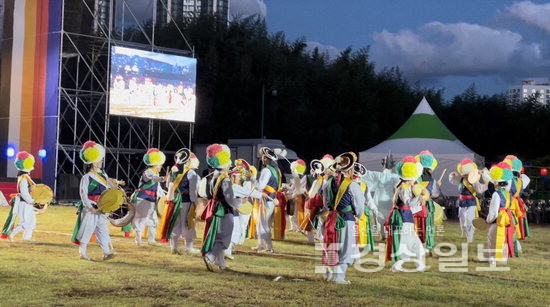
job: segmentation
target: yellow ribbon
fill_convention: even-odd
[[[367,225],[368,221],[366,214],[362,213],[361,218],[356,221],[356,222],[358,229],[358,237],[359,239],[357,243],[358,243],[360,247],[364,247],[365,246],[369,243],[368,240],[367,228],[368,224]]]
[[[333,210],[336,210],[337,207],[341,200],[341,199],[349,186],[352,182],[351,178],[345,177],[339,188],[336,196],[334,205]]]
[[[477,193],[472,185],[465,179],[463,179],[463,183],[464,185],[476,200],[476,206],[475,217],[477,218],[479,217],[479,213],[481,210],[481,208],[479,200],[477,196]]]
[[[506,210],[499,210],[499,212],[496,221],[497,227],[495,247],[495,257],[497,261],[501,261],[503,257],[503,252],[504,244],[506,240],[506,227],[508,227],[512,221],[510,221],[510,218]],[[509,191],[503,190],[506,201],[505,209],[510,209],[510,202]],[[508,242],[508,244],[513,244],[513,242]]]

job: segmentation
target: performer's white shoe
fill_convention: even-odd
[[[347,285],[351,284],[351,281],[347,280],[335,280],[334,282],[337,284],[343,284]]]
[[[87,255],[80,255],[80,259],[88,261],[93,261],[92,258],[91,258]]]
[[[200,250],[195,248],[191,248],[189,249],[190,248],[186,249],[186,251],[193,254],[197,254],[200,253]]]

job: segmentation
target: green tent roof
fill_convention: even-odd
[[[457,139],[435,114],[424,97],[413,114],[388,140],[396,139],[417,138],[428,138],[455,141]]]

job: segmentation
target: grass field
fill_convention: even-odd
[[[76,215],[73,207],[50,207],[47,213],[38,217],[34,243],[23,243],[19,234],[15,243],[0,239],[0,306],[25,305],[138,305],[142,306],[155,305],[300,305],[456,305],[546,306],[550,305],[550,227],[533,227],[532,237],[523,243],[524,257],[509,260],[510,272],[479,272],[475,268],[489,264],[478,262],[474,245],[468,251],[468,272],[458,273],[439,272],[437,257],[426,259],[431,270],[421,273],[392,273],[388,266],[375,274],[360,272],[352,268],[348,270],[348,279],[352,281],[352,285],[339,285],[323,282],[322,276],[313,271],[319,260],[312,246],[304,245],[305,237],[297,233],[287,233],[287,240],[274,243],[275,254],[256,254],[249,250],[257,242],[249,240],[235,252],[236,260],[228,261],[231,271],[209,273],[198,255],[185,254],[180,256],[170,254],[168,245],[136,247],[132,239],[122,237],[118,229],[112,228],[113,243],[118,254],[114,260],[91,262],[79,260],[77,247],[69,242]],[[446,242],[458,244],[462,241],[457,223],[446,221],[443,235],[436,238],[436,242]],[[89,253],[92,258],[101,259],[101,252],[97,244],[90,244]],[[4,222],[9,209],[3,206],[0,210],[0,224]],[[197,248],[202,236],[203,223],[198,223]],[[484,243],[486,234],[478,232],[475,243]],[[279,281],[272,281],[279,276]]]

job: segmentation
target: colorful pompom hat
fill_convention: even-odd
[[[21,151],[16,154],[14,164],[17,170],[25,172],[29,172],[33,170],[34,169],[35,159],[33,155],[25,151]]]
[[[189,163],[189,168],[192,169],[198,169],[200,162],[196,155],[192,152],[191,151],[190,155],[188,163]]]
[[[105,149],[102,145],[90,140],[83,144],[82,148],[80,151],[80,157],[82,161],[86,164],[90,164],[98,162],[105,158]]]
[[[292,173],[298,175],[303,175],[306,171],[307,167],[305,161],[301,159],[299,159],[294,161],[293,161],[290,166],[291,170]]]
[[[148,166],[161,166],[165,163],[166,159],[166,155],[157,148],[150,148],[146,153],[143,158],[143,162]]]
[[[211,144],[206,149],[206,156],[207,164],[211,167],[215,169],[223,169],[231,166],[232,162],[231,161],[231,154],[230,150],[228,146],[224,144]]]
[[[401,179],[408,181],[412,180],[416,180],[422,175],[423,167],[421,163],[417,161],[414,156],[405,156],[402,160],[397,163],[395,167],[397,173]]]
[[[512,169],[510,165],[506,162],[505,163],[504,161],[492,166],[489,171],[489,174],[493,182],[497,183],[499,182],[503,182],[511,180],[513,177]]]
[[[416,160],[420,162],[424,168],[430,169],[432,172],[437,167],[438,163],[437,159],[434,156],[430,151],[426,150],[421,152],[415,157],[417,159]]]
[[[473,171],[477,171],[478,169],[477,165],[471,159],[465,158],[457,165],[457,170],[459,174],[463,176],[468,174]]]
[[[513,172],[521,172],[523,167],[522,161],[515,156],[513,155],[507,155],[503,161],[504,162],[510,165],[511,168]]]
[[[333,156],[329,154],[325,154],[321,159],[320,161],[322,164],[325,170],[331,167],[334,163],[334,158]]]
[[[363,176],[367,173],[367,170],[365,166],[360,163],[355,162],[353,168],[354,166],[354,176],[359,178]]]

